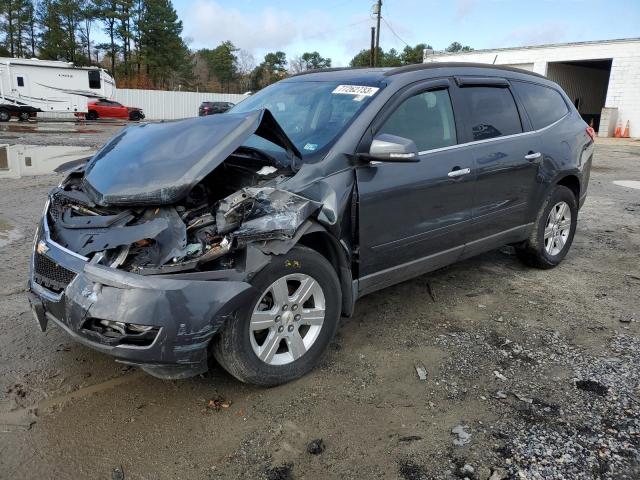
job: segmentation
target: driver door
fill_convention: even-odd
[[[382,112],[374,124],[372,137],[386,133],[414,140],[419,152],[419,161],[412,163],[369,163],[356,168],[359,208],[358,212],[360,250],[359,281],[360,294],[364,294],[454,262],[461,256],[468,235],[472,206],[472,191],[474,178],[472,158],[457,147],[460,129],[455,123],[450,91],[454,88],[447,79],[427,82],[399,93],[391,107]]]

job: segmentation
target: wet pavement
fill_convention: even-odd
[[[25,176],[40,175],[51,174],[57,168],[69,162],[80,159],[90,157],[95,153],[96,149],[91,147],[81,146],[57,145],[50,146],[42,145],[28,145],[18,144],[16,145],[0,145],[0,178],[19,178]]]
[[[344,320],[327,356],[311,374],[291,384],[269,389],[240,384],[214,365],[208,375],[182,381],[160,381],[75,343],[55,325],[42,334],[31,315],[25,295],[31,240],[48,190],[62,179],[54,174],[0,180],[0,478],[15,479],[227,479],[231,478],[298,479],[351,479],[374,478],[471,480],[524,479],[638,479],[640,470],[640,190],[614,181],[640,181],[640,145],[598,144],[587,201],[581,212],[573,248],[561,266],[545,272],[521,265],[507,247],[367,296],[357,303],[354,318]],[[310,448],[321,439],[323,449]],[[78,143],[67,136],[66,146]]]
[[[49,121],[37,121],[19,122],[14,120],[0,124],[0,145],[4,144],[13,145],[19,144],[26,145],[50,145],[85,146],[91,146],[95,148],[102,144],[121,129],[130,124],[125,122],[108,120],[101,120],[93,122],[67,120]]]

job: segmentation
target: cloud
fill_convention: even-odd
[[[249,12],[225,5],[215,0],[197,0],[188,4],[179,14],[183,21],[185,38],[190,39],[190,48],[213,48],[223,41],[230,40],[238,47],[252,52],[259,62],[264,54],[269,51],[280,50],[285,51],[289,59],[306,51],[318,51],[324,56],[332,57],[335,65],[344,64],[362,48],[366,48],[369,43],[369,33],[366,23],[370,18],[367,14],[353,17],[335,16],[333,12],[312,9],[293,15],[283,8],[266,7]]]
[[[537,45],[553,43],[558,43],[566,40],[569,27],[568,23],[556,22],[544,24],[517,28],[506,34],[498,46],[522,46]]]
[[[207,0],[198,0],[190,4],[187,11],[183,13],[184,35],[193,39],[195,47],[214,47],[222,41],[230,40],[239,47],[251,50],[259,48],[278,48],[293,41],[298,33],[297,24],[293,17],[286,12],[270,8],[251,14],[244,13],[237,9],[224,6],[215,1]]]

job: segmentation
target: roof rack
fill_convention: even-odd
[[[545,78],[544,76],[534,72],[513,67],[498,65],[480,63],[466,62],[432,62],[428,63],[409,65],[394,68],[384,73],[385,76],[391,76],[399,74],[422,70],[437,68],[471,67],[478,68],[486,68],[498,70],[503,70]]]

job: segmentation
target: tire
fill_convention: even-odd
[[[535,268],[548,269],[555,267],[562,261],[568,252],[572,243],[577,225],[578,205],[574,193],[567,187],[557,184],[551,191],[542,206],[538,214],[532,231],[529,238],[524,244],[516,249],[518,257],[526,264]],[[567,213],[571,215],[567,220]]]
[[[274,256],[271,262],[250,281],[260,293],[250,304],[240,310],[234,318],[228,321],[221,333],[214,338],[211,346],[214,357],[225,370],[242,382],[265,386],[275,386],[291,381],[308,373],[317,363],[325,352],[337,329],[341,305],[341,291],[338,278],[332,265],[321,255],[306,247],[296,246],[285,255]],[[314,288],[299,306],[294,298],[313,284]],[[276,295],[279,285],[288,287],[286,296]],[[256,322],[264,322],[268,329],[255,329]],[[324,320],[318,325],[321,310],[324,305]],[[310,284],[309,278],[316,282]]]
[[[141,120],[141,116],[139,112],[135,111],[134,111],[130,113],[129,118],[132,121],[139,121]]]
[[[85,115],[86,120],[97,120],[99,116],[97,112],[93,110],[91,110]]]
[[[19,115],[19,120],[22,121],[27,121],[30,119],[30,115],[29,112],[21,112]]]
[[[0,109],[0,122],[6,122],[10,120],[11,118],[11,114],[9,110],[2,108],[4,109]]]

